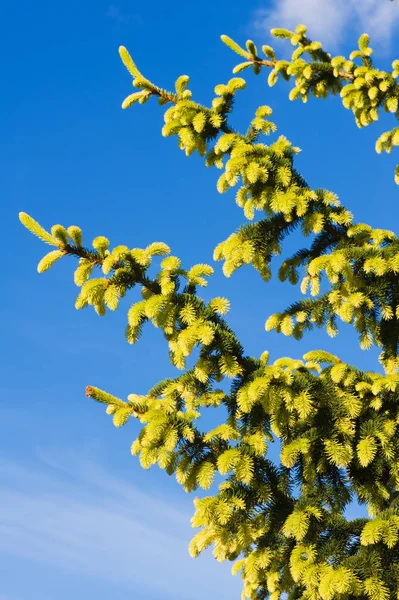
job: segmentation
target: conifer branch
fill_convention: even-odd
[[[399,460],[398,427],[399,360],[397,350],[399,335],[399,241],[394,233],[354,222],[351,213],[327,190],[312,190],[292,165],[297,150],[283,136],[269,146],[258,142],[259,135],[274,133],[270,107],[259,107],[245,135],[232,130],[227,122],[236,92],[246,84],[240,77],[216,87],[211,109],[192,102],[186,75],[176,80],[176,95],[165,91],[145,79],[125,49],[120,54],[139,91],[125,99],[125,107],[157,95],[161,104],[172,103],[165,115],[164,135],[176,135],[187,154],[198,151],[208,164],[224,169],[217,186],[222,193],[240,183],[236,199],[250,222],[258,209],[265,213],[263,220],[245,225],[216,248],[215,259],[223,259],[226,276],[242,265],[251,263],[268,281],[272,255],[281,253],[281,244],[293,230],[301,228],[304,237],[314,234],[312,243],[284,260],[278,276],[296,285],[303,270],[302,292],[310,286],[312,298],[297,303],[270,318],[266,327],[296,337],[314,326],[326,326],[329,335],[337,333],[336,319],[352,324],[360,335],[362,347],[382,345],[384,373],[363,372],[325,351],[310,351],[300,360],[281,358],[270,364],[267,352],[258,358],[248,357],[224,318],[230,306],[226,298],[215,298],[206,304],[196,293],[213,271],[209,265],[199,264],[186,271],[164,243],[156,242],[144,248],[110,247],[109,240],[101,235],[93,240],[93,249],[84,247],[80,228],[54,225],[49,233],[24,212],[20,217],[24,225],[42,241],[56,247],[39,262],[40,273],[68,254],[80,260],[73,279],[80,289],[76,307],[92,306],[101,315],[118,307],[119,299],[135,286],[140,286],[142,299],[132,304],[128,312],[127,339],[135,344],[146,321],[162,329],[169,346],[171,362],[183,372],[177,378],[160,381],[143,397],[132,393],[126,401],[88,385],[85,394],[104,405],[118,428],[135,416],[143,426],[131,449],[145,469],[156,464],[175,477],[185,490],[210,489],[217,473],[223,479],[216,492],[195,501],[196,511],[191,523],[200,529],[189,547],[194,557],[213,544],[215,559],[235,561],[234,572],[241,572],[244,584],[243,596],[252,600],[277,599],[285,592],[291,600],[304,597],[322,600],[362,598],[385,600],[398,595],[399,523]],[[254,42],[247,42],[246,50],[229,40],[230,47],[247,60],[240,68],[267,66],[284,76],[295,76],[305,98],[309,90],[322,94],[338,91],[341,69],[354,76],[355,90],[348,86],[351,98],[368,85],[356,81],[373,69],[367,35],[358,41],[362,68],[329,57],[319,45],[305,38],[306,27],[299,26],[295,33],[277,29],[277,36],[289,38],[298,46],[292,63],[277,60],[270,46],[263,49],[272,64],[259,65]],[[209,431],[200,431],[198,421],[204,408],[223,406],[227,415],[223,423]],[[354,497],[367,506],[370,518],[347,520],[342,513]],[[267,460],[267,448],[276,437],[282,443],[279,467]],[[156,277],[148,275],[153,256],[164,256]],[[200,351],[193,367],[185,371],[185,360],[197,346]],[[382,150],[396,144],[396,131],[381,140]],[[228,392],[214,387],[227,377],[231,382]],[[388,110],[395,108],[393,99],[381,89]],[[354,108],[360,122],[372,116]],[[106,277],[90,277],[94,268],[98,266]],[[321,276],[328,280],[329,288],[320,293]],[[300,58],[305,51],[313,58],[311,66]],[[373,109],[383,105],[377,93]]]
[[[313,326],[326,327],[330,336],[337,333],[336,317],[356,325],[362,347],[367,348],[374,344],[382,347],[382,360],[389,360],[398,356],[398,346],[392,333],[392,328],[384,326],[386,315],[396,315],[397,299],[396,282],[390,283],[392,271],[388,272],[383,283],[380,272],[370,283],[371,289],[364,294],[362,279],[358,274],[359,269],[373,269],[356,261],[359,238],[350,234],[355,227],[351,213],[339,203],[334,195],[325,190],[313,190],[294,167],[293,162],[297,150],[283,136],[269,146],[256,142],[260,134],[269,134],[275,130],[275,125],[268,120],[272,110],[268,107],[260,107],[245,136],[237,132],[223,133],[222,123],[231,131],[227,121],[227,114],[236,89],[242,89],[245,80],[237,78],[224,85],[216,86],[215,91],[221,97],[214,99],[212,111],[191,101],[191,93],[186,88],[188,77],[184,76],[176,82],[177,98],[175,107],[166,111],[163,135],[179,135],[179,146],[189,154],[196,150],[203,156],[207,151],[206,164],[225,168],[216,185],[221,194],[241,182],[236,198],[247,219],[252,220],[256,210],[263,210],[270,217],[252,226],[245,226],[216,247],[214,259],[224,261],[223,271],[227,277],[244,264],[252,264],[267,282],[271,277],[270,263],[273,255],[281,253],[281,243],[292,230],[300,226],[305,235],[322,233],[311,249],[304,249],[285,261],[279,275],[282,280],[289,279],[293,284],[299,281],[299,268],[304,269],[303,290],[309,285],[313,296],[318,296],[321,268],[313,275],[309,273],[327,252],[330,256],[331,267],[325,271],[331,283],[330,294],[340,294],[340,303],[346,302],[349,295],[358,301],[362,293],[364,301],[352,308],[347,302],[342,308],[335,304],[328,317],[325,311],[326,301],[308,300],[296,304],[299,321],[295,324],[292,319],[292,308],[269,319],[279,331],[299,338]],[[319,66],[331,56],[304,36],[301,27],[297,37],[303,50],[309,52]],[[366,69],[371,68],[367,39],[359,42]],[[376,249],[375,264],[381,264],[385,251],[382,246]],[[240,54],[246,52],[224,35],[224,41]],[[252,42],[247,42],[247,49],[252,58],[256,59],[257,51]],[[219,109],[221,117],[207,129],[206,124]],[[389,288],[392,300],[388,306],[380,302]],[[387,236],[390,252],[396,247],[394,239]],[[339,272],[332,264],[345,257]],[[288,62],[282,65],[280,60],[278,70],[288,71]],[[278,30],[280,36],[289,36],[285,30]],[[271,55],[273,51],[268,47],[263,50]],[[209,148],[210,142],[214,139],[213,147]],[[345,275],[353,272],[350,279]]]
[[[129,260],[132,268],[132,272],[128,273],[124,280],[127,289],[137,284],[139,284],[157,294],[161,294],[161,287],[158,282],[143,275],[142,270],[133,259],[124,256],[124,260]],[[107,257],[99,255],[101,254],[95,250],[88,249],[83,247],[79,247],[74,245],[67,244],[61,248],[65,255],[75,256],[87,260],[94,266],[101,267]],[[115,261],[112,266],[112,269],[116,271],[120,268],[123,268],[123,262]]]
[[[269,86],[275,85],[280,74],[285,80],[295,79],[295,87],[289,93],[290,100],[300,99],[306,103],[311,92],[316,98],[325,98],[330,94],[340,94],[345,108],[352,110],[358,127],[365,127],[378,120],[380,108],[392,112],[399,121],[399,59],[392,62],[392,72],[378,70],[374,65],[371,57],[374,51],[369,47],[370,40],[367,34],[361,35],[358,42],[358,49],[351,53],[349,60],[343,56],[333,57],[322,48],[321,43],[311,41],[306,35],[307,28],[303,25],[298,25],[295,32],[284,29],[272,29],[271,34],[278,38],[290,40],[295,49],[290,61],[277,59],[274,50],[269,46],[262,46],[266,59],[259,57],[256,46],[251,40],[247,41],[247,51],[242,48],[228,36],[222,35],[222,41],[233,51],[246,58],[246,62],[238,64],[233,70],[234,74],[251,67],[256,75],[260,73],[262,68],[271,69],[268,79]],[[380,135],[376,143],[376,150],[379,154],[383,151],[390,152],[394,146],[399,146],[399,126]],[[399,185],[399,164],[395,171],[395,182]],[[360,59],[361,65],[353,61]],[[306,59],[307,54],[311,59]]]

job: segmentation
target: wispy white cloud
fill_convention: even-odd
[[[54,566],[78,576],[90,577],[133,588],[161,593],[164,598],[181,598],[187,600],[201,600],[208,596],[230,597],[238,595],[241,584],[234,579],[210,557],[195,561],[188,556],[187,545],[190,534],[189,526],[190,512],[186,504],[184,508],[171,506],[163,500],[147,495],[131,484],[111,476],[94,463],[79,461],[81,467],[74,469],[49,460],[34,471],[31,466],[7,462],[0,463],[0,552]]]
[[[292,28],[299,24],[304,24],[308,27],[309,35],[312,39],[317,39],[332,47],[345,40],[347,36],[367,32],[371,36],[372,46],[377,44],[383,48],[389,46],[399,23],[399,8],[397,2],[390,2],[386,0],[341,0],[272,0],[270,7],[257,11],[254,21],[255,28],[267,31],[274,27]]]
[[[108,8],[107,12],[107,16],[111,19],[117,24],[135,23],[139,25],[143,25],[143,19],[139,14],[135,13],[128,13],[124,12],[120,6],[115,4],[111,4]]]

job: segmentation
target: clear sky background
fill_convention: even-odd
[[[181,73],[192,76],[190,86],[199,102],[211,102],[214,85],[228,80],[237,58],[218,40],[224,32],[243,44],[249,36],[259,43],[270,43],[269,27],[308,24],[310,37],[323,40],[334,54],[350,53],[360,32],[368,31],[384,69],[398,54],[399,6],[386,0],[355,1],[305,0],[256,1],[206,0],[202,3],[71,0],[67,3],[22,0],[1,3],[1,111],[0,176],[3,258],[1,295],[2,345],[1,349],[0,472],[0,600],[166,599],[238,598],[242,583],[229,575],[229,565],[219,565],[208,555],[192,561],[187,555],[193,497],[184,494],[175,481],[157,469],[144,473],[128,449],[138,430],[136,423],[117,431],[102,407],[85,398],[84,387],[90,383],[125,398],[130,392],[145,393],[156,381],[175,372],[168,362],[166,343],[149,326],[138,346],[129,346],[124,339],[127,303],[116,313],[101,319],[92,310],[77,312],[73,307],[77,290],[72,281],[72,261],[68,259],[40,277],[35,268],[46,248],[21,226],[16,215],[23,209],[48,228],[55,223],[81,225],[87,244],[97,235],[107,235],[113,245],[145,246],[153,241],[164,240],[188,267],[197,262],[212,262],[213,247],[245,221],[231,194],[220,196],[214,187],[218,173],[205,168],[200,157],[186,158],[173,139],[161,138],[162,112],[155,101],[123,112],[119,104],[131,91],[130,78],[116,54],[119,44],[127,45],[142,71],[157,84],[170,88]],[[350,112],[343,109],[338,98],[301,104],[287,101],[289,85],[282,82],[270,91],[265,82],[266,72],[257,78],[247,71],[248,89],[239,95],[233,120],[235,127],[245,129],[258,104],[271,104],[279,131],[303,150],[296,164],[311,185],[335,191],[361,222],[398,231],[398,187],[393,184],[393,168],[399,156],[376,156],[374,149],[375,138],[393,122],[387,117],[366,130],[357,130]],[[264,331],[266,317],[299,296],[297,289],[274,281],[266,286],[251,268],[244,268],[226,281],[218,264],[205,297],[226,295],[233,303],[229,321],[251,355],[270,349],[273,358],[289,355],[299,357],[310,348],[325,348],[366,369],[378,369],[376,351],[360,352],[353,331],[343,326],[339,337],[332,341],[319,331],[298,342]]]

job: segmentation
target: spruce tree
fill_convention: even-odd
[[[225,317],[229,309],[228,299],[219,296],[206,303],[197,291],[206,285],[214,269],[206,263],[185,268],[164,242],[153,242],[145,248],[113,247],[103,235],[95,238],[90,247],[83,243],[80,227],[56,225],[48,232],[24,212],[19,215],[24,226],[53,248],[38,264],[40,274],[66,255],[78,258],[74,282],[80,288],[75,308],[93,307],[100,316],[117,309],[119,301],[135,287],[141,290],[141,300],[133,303],[128,311],[126,337],[131,345],[137,342],[147,321],[163,331],[172,364],[182,372],[173,379],[160,380],[145,396],[130,394],[126,402],[89,384],[85,395],[105,405],[117,428],[134,418],[144,424],[131,449],[144,469],[156,464],[177,479],[186,492],[211,488],[216,475],[220,483],[211,495],[196,499],[192,525],[199,530],[189,546],[192,557],[212,546],[217,561],[234,561],[232,572],[242,574],[243,598],[276,600],[284,594],[291,600],[399,599],[399,404],[399,238],[392,232],[356,222],[350,211],[327,189],[312,189],[293,165],[298,150],[282,135],[267,144],[265,138],[276,131],[270,106],[259,106],[245,134],[234,130],[229,122],[235,96],[245,88],[245,80],[237,76],[215,87],[215,97],[209,108],[194,101],[185,74],[177,79],[174,91],[162,90],[139,71],[125,47],[119,52],[137,90],[123,101],[123,108],[155,100],[166,107],[163,136],[176,136],[179,147],[189,156],[197,151],[207,166],[221,169],[216,188],[221,194],[233,187],[247,222],[214,249],[214,260],[221,261],[227,278],[244,265],[252,265],[266,283],[271,277],[272,257],[284,253],[284,241],[297,229],[309,242],[291,256],[285,255],[277,276],[300,288],[304,298],[266,319],[266,328],[298,339],[313,328],[324,328],[330,337],[337,335],[340,321],[353,325],[362,348],[380,347],[380,367],[369,373],[324,350],[310,350],[301,361],[283,357],[271,363],[266,352],[259,357],[248,357]],[[305,26],[299,25],[295,31],[272,29],[273,35],[290,41],[294,48],[291,60],[279,59],[272,47],[264,45],[260,53],[251,40],[242,47],[225,35],[221,40],[243,60],[233,70],[235,75],[251,68],[255,74],[269,69],[268,83],[273,86],[279,78],[295,82],[289,94],[292,100],[339,96],[345,108],[352,110],[358,127],[370,126],[385,110],[399,120],[399,60],[394,61],[390,72],[376,68],[366,33],[350,57],[332,56],[319,43],[309,40]],[[201,431],[198,420],[206,409],[223,407],[227,418],[211,431]],[[378,138],[376,152],[388,152],[399,143],[398,125]],[[353,499],[367,507],[368,518],[345,519],[344,510]],[[276,465],[267,456],[269,443],[278,438],[281,444],[281,463]],[[151,276],[152,259],[162,256],[158,273]],[[186,359],[195,351],[195,365],[186,369]],[[399,166],[394,177],[399,185]]]

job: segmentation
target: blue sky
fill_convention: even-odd
[[[310,36],[328,41],[333,52],[349,53],[358,34],[367,29],[385,67],[396,57],[399,39],[394,34],[399,14],[397,3],[365,1],[360,12],[356,1],[302,0],[259,1],[251,4],[228,0],[193,3],[79,1],[60,3],[23,1],[1,5],[1,51],[3,90],[0,99],[3,133],[0,145],[3,234],[7,257],[3,265],[1,387],[0,442],[0,600],[46,600],[95,597],[99,600],[137,598],[239,598],[241,582],[229,575],[229,565],[219,565],[208,555],[192,561],[187,555],[193,497],[184,494],[174,481],[157,470],[143,472],[128,450],[138,430],[135,423],[117,431],[101,408],[84,397],[84,386],[91,383],[125,398],[129,392],[144,393],[158,380],[174,372],[168,362],[167,349],[158,333],[148,328],[138,346],[127,345],[123,333],[127,306],[102,320],[90,311],[75,312],[71,261],[66,261],[40,277],[35,268],[45,248],[18,224],[18,211],[26,211],[47,227],[56,223],[81,225],[87,243],[99,234],[108,236],[114,245],[144,246],[155,240],[165,241],[187,266],[200,262],[212,262],[212,249],[245,220],[230,194],[219,196],[214,187],[218,173],[206,169],[198,157],[186,158],[173,140],[161,138],[162,112],[155,102],[123,112],[119,104],[131,90],[130,79],[116,53],[120,43],[127,46],[145,74],[162,87],[172,86],[178,75],[188,73],[196,99],[209,103],[214,85],[227,80],[237,59],[218,40],[223,32],[243,43],[248,37],[270,44],[269,27],[310,23]],[[267,88],[264,74],[257,78],[248,74],[248,89],[238,98],[233,123],[244,129],[259,104],[271,104],[279,130],[303,150],[296,164],[312,186],[333,189],[358,218],[378,227],[398,230],[398,189],[392,181],[396,156],[378,157],[373,150],[376,137],[390,126],[387,117],[370,129],[359,131],[337,99],[300,105],[287,102],[288,84]],[[266,317],[298,296],[298,290],[274,281],[266,287],[249,267],[224,280],[219,263],[206,296],[227,295],[232,305],[229,321],[251,355],[269,349],[273,356],[300,356],[309,348],[325,348],[366,369],[377,369],[376,351],[360,352],[351,329],[345,327],[334,342],[318,331],[299,343],[263,330]]]

